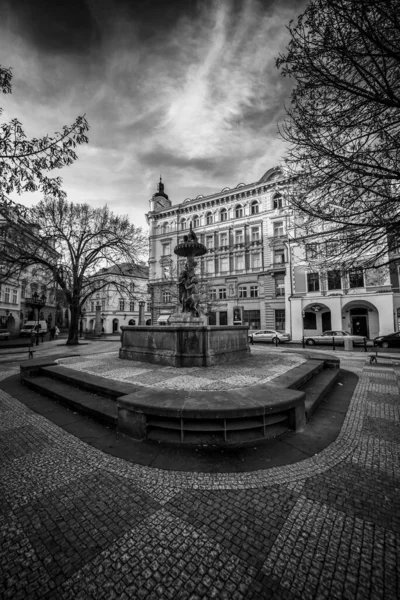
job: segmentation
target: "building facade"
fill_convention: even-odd
[[[252,329],[271,328],[283,331],[288,330],[287,311],[288,248],[287,243],[287,231],[290,212],[286,202],[287,184],[279,168],[268,170],[259,181],[251,184],[241,183],[233,189],[225,188],[219,193],[187,200],[174,206],[165,191],[161,179],[156,192],[150,200],[150,211],[146,216],[150,227],[149,242],[149,286],[152,304],[152,324],[163,323],[176,308],[175,281],[185,261],[174,255],[173,249],[187,234],[191,222],[199,240],[207,247],[208,253],[198,260],[197,271],[203,284],[207,289],[209,309],[208,319],[209,325],[233,325],[246,324]]]
[[[121,326],[127,325],[140,325],[140,311],[143,310],[144,324],[151,325],[151,316],[150,297],[148,293],[148,281],[149,271],[147,265],[123,263],[100,271],[106,285],[102,289],[96,292],[88,299],[82,312],[81,325],[81,331],[91,334],[95,331],[96,317],[96,307],[100,307],[101,324],[102,332],[106,335],[120,333]]]

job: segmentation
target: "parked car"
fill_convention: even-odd
[[[0,329],[0,340],[8,340],[10,336],[10,331],[7,329]]]
[[[396,332],[383,336],[379,336],[375,338],[374,337],[373,344],[383,348],[396,347],[400,347],[400,332]]]
[[[38,321],[27,321],[23,326],[20,331],[20,337],[30,337],[34,331],[35,334],[39,330],[40,335],[47,333],[47,321],[43,320]]]
[[[330,330],[323,333],[305,337],[305,342],[307,345],[324,344],[332,344],[332,337],[335,341],[335,345],[344,345],[344,339],[351,339],[354,345],[364,345],[364,337],[359,335],[352,335],[347,332],[338,330]]]
[[[248,339],[250,343],[257,342],[271,342],[276,343],[277,340],[278,343],[283,342],[290,341],[290,335],[286,333],[279,332],[275,330],[258,330],[260,331],[249,332]]]

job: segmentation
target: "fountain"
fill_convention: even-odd
[[[128,326],[122,327],[120,358],[179,367],[207,367],[244,358],[249,354],[248,333],[248,326],[207,326],[205,316],[201,314],[200,303],[199,280],[195,271],[196,263],[195,258],[207,254],[207,248],[198,241],[190,223],[190,230],[184,241],[175,247],[174,252],[177,256],[186,257],[186,263],[177,283],[179,301],[181,309],[170,317],[168,326]]]

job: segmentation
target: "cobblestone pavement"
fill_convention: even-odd
[[[296,464],[248,473],[189,473],[158,470],[129,463],[91,448],[0,390],[0,598],[97,599],[255,599],[396,599],[400,597],[400,454],[399,365],[388,360],[370,366],[365,357],[347,356],[345,367],[356,372],[360,377],[340,435],[335,442],[320,454]],[[3,369],[2,379],[17,371]]]

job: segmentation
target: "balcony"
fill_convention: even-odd
[[[277,262],[272,262],[269,267],[269,268],[266,269],[266,273],[269,274],[275,273],[277,272],[281,272],[285,273],[286,271],[287,262],[285,261],[275,261]]]

